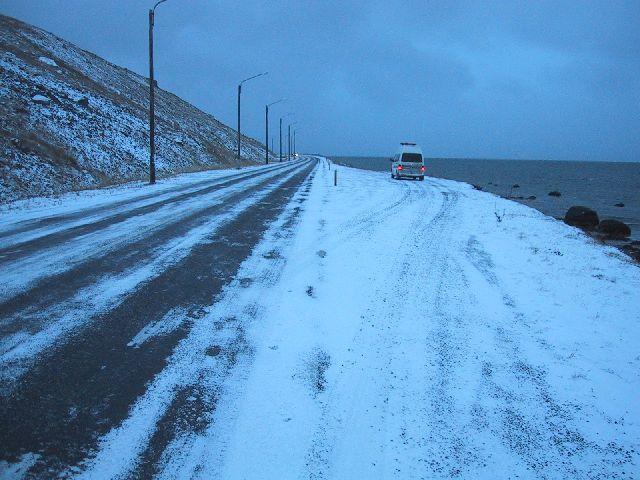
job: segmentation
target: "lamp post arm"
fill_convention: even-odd
[[[269,72],[265,72],[258,74],[251,77],[245,79],[240,82],[240,86],[241,85],[246,82],[255,78],[269,74],[267,73]],[[161,1],[165,1],[167,0],[163,0]]]
[[[157,6],[166,1],[168,0],[159,0],[154,6],[152,10],[155,11],[155,10],[157,7]]]

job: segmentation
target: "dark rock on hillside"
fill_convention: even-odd
[[[605,235],[609,238],[614,239],[622,239],[627,238],[631,235],[631,230],[629,226],[622,222],[617,220],[611,219],[605,219],[598,223],[597,231]]]
[[[625,207],[625,204],[621,202],[619,203],[617,203],[613,206],[617,207],[621,207],[619,208]]]
[[[536,200],[537,197],[534,195],[530,195],[532,196],[527,197],[527,200]]]
[[[593,210],[587,207],[581,206],[572,206],[565,215],[564,222],[570,225],[582,228],[591,229],[595,228],[599,222],[598,214]]]
[[[561,192],[557,191],[552,191],[548,193],[549,196],[558,197],[562,196],[561,195]]]
[[[472,185],[475,190],[483,191],[483,187],[479,185],[475,184]]]
[[[89,100],[87,97],[83,97],[77,100],[76,99],[76,103],[81,106],[85,107],[85,108],[89,106]]]
[[[511,186],[513,187],[511,188],[515,189],[520,188],[520,185],[519,184],[515,184]]]

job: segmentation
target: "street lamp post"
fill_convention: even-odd
[[[282,140],[282,122],[283,118],[285,118],[293,114],[289,113],[284,116],[280,118],[279,123],[279,161],[281,162],[283,161]]]
[[[241,98],[242,84],[248,81],[261,76],[269,74],[268,72],[264,72],[242,80],[238,85],[237,94],[237,160],[240,161],[241,149]]]
[[[286,99],[281,99],[272,103],[265,105],[265,164],[269,164],[269,107],[273,105],[281,102]]]
[[[288,143],[288,147],[287,160],[290,161],[291,157],[291,146],[292,148],[291,139],[291,126],[299,122],[293,122],[288,125],[288,133],[287,137]]]
[[[297,129],[294,129],[293,136],[293,148],[294,158],[296,154],[297,153],[296,146],[296,137]]]
[[[149,175],[149,183],[154,184],[156,180],[155,163],[155,89],[154,72],[153,49],[153,31],[155,10],[159,5],[167,0],[159,0],[149,12],[149,81],[150,95],[149,118],[150,142]]]
[[[282,162],[282,118],[280,118],[279,121],[279,162]]]

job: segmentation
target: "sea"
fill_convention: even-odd
[[[525,197],[517,200],[555,218],[562,218],[570,207],[576,205],[586,206],[596,211],[601,219],[609,218],[620,220],[631,227],[631,240],[640,240],[640,162],[601,162],[571,161],[432,158],[424,160],[429,176],[460,181],[479,186],[484,190],[506,197]],[[390,162],[388,157],[330,157],[335,163],[358,168],[377,171],[390,171]],[[560,192],[560,197],[548,196],[552,191]],[[615,204],[625,204],[621,208]],[[535,199],[528,200],[533,195]]]

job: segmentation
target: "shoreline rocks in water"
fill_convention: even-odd
[[[561,192],[557,191],[552,191],[548,193],[548,196],[556,197],[560,197],[561,196]]]
[[[584,206],[572,206],[565,215],[564,222],[569,225],[587,229],[593,229],[599,225],[599,219],[597,213],[593,210]]]
[[[614,243],[617,241],[627,241],[631,234],[631,230],[629,226],[621,221],[613,219],[604,219],[600,221],[596,212],[588,207],[580,206],[573,206],[567,212],[564,218],[564,222],[568,224],[582,229],[591,236],[603,242],[612,241],[615,246],[634,260],[640,263],[640,241],[633,241],[622,245]]]
[[[623,222],[617,220],[611,219],[605,219],[600,221],[597,227],[597,232],[605,235],[611,239],[626,239],[631,235],[631,231],[630,227]]]

